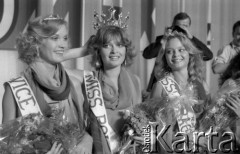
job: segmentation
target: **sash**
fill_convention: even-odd
[[[117,136],[116,134],[108,122],[108,120],[105,106],[99,81],[98,80],[93,74],[93,72],[84,71],[84,80],[86,92],[86,96],[88,101],[90,105],[90,107],[93,113],[97,118],[98,122],[99,123],[106,138],[108,143],[109,148],[110,148],[112,153],[117,151],[119,147],[119,141],[117,140]]]
[[[42,113],[33,92],[32,92],[31,88],[28,83],[24,76],[22,76],[8,82],[10,86],[13,93],[15,99],[22,115],[23,116],[27,115],[31,113],[40,113],[42,116]]]
[[[190,133],[194,131],[195,129],[196,120],[196,116],[192,107],[193,106],[190,106],[185,103],[178,102],[174,108],[176,115],[177,121],[179,128],[180,132]],[[167,94],[170,98],[181,96],[179,90],[180,92],[180,87],[176,81],[171,77],[168,76],[159,81],[162,85]]]

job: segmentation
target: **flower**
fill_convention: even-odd
[[[205,132],[209,130],[212,125],[214,131],[220,131],[235,123],[238,117],[235,112],[230,109],[230,108],[226,106],[226,102],[227,98],[231,96],[231,94],[236,94],[240,96],[240,82],[236,80],[235,81],[230,79],[229,78],[223,85],[214,96],[211,102],[211,104],[201,117],[200,122],[199,130]]]
[[[81,139],[83,135],[80,130],[77,124],[67,123],[69,124],[61,125],[60,119],[56,120],[47,118],[39,114],[30,114],[24,117],[20,117],[7,123],[2,124],[0,127],[1,132],[0,137],[0,153],[14,154],[23,154],[21,153],[28,154],[28,153],[35,154],[33,153],[40,154],[44,154],[50,150],[54,142],[61,143],[63,148],[62,154],[66,154],[70,152],[77,144]]]
[[[191,133],[195,127],[196,122],[195,118],[195,114],[193,110],[192,106],[200,104],[200,103],[195,95],[196,94],[195,89],[195,87],[191,84],[189,84],[186,88],[182,90],[180,95],[178,96],[164,96],[157,98],[147,100],[139,104],[135,105],[132,109],[127,111],[126,113],[127,117],[126,120],[127,126],[125,131],[132,130],[130,129],[134,130],[134,135],[137,136],[143,136],[144,132],[143,128],[144,128],[151,123],[158,124],[158,130],[160,131],[166,125],[170,125],[174,126],[176,122],[176,121],[181,120],[181,126],[186,126],[192,125],[191,129],[187,129],[186,132]],[[124,137],[129,138],[129,137],[128,133],[125,133]],[[184,130],[187,127],[183,127]],[[125,139],[123,142],[126,141]]]

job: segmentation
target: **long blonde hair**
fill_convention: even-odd
[[[166,44],[171,40],[175,38],[180,39],[178,40],[182,43],[186,50],[189,54],[188,73],[189,77],[188,81],[191,82],[194,80],[198,79],[198,80],[202,81],[203,77],[202,76],[203,68],[203,64],[202,59],[200,54],[203,53],[197,49],[187,37],[183,34],[176,31],[175,31],[164,35],[164,36],[161,42],[162,44],[162,48],[161,48],[156,60],[156,64],[154,70],[155,75],[157,79],[158,80],[162,78],[168,74],[172,72],[171,68],[168,66],[165,55]]]

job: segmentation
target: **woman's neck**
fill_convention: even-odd
[[[118,81],[121,69],[121,66],[119,67],[108,69],[104,69],[103,71],[103,75],[108,79],[106,80],[110,80],[111,81],[113,85],[112,86],[116,89],[114,90],[118,91]]]
[[[114,68],[104,69],[103,72],[104,75],[109,78],[117,78],[118,79],[121,69],[121,67],[116,67]]]
[[[48,72],[48,73],[52,74],[51,73],[55,74],[54,73],[57,67],[57,64],[55,65],[48,63],[42,60],[38,60],[31,64],[32,66],[32,68],[36,68],[40,70],[38,71],[47,71],[42,73],[44,73]]]
[[[188,83],[188,77],[189,79],[188,71],[186,68],[185,70],[179,71],[174,71],[172,72],[175,79],[180,86],[186,86]]]

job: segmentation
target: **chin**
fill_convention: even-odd
[[[175,66],[171,69],[177,71],[181,70],[185,68],[185,66],[181,65],[182,66],[178,65],[180,66]]]

